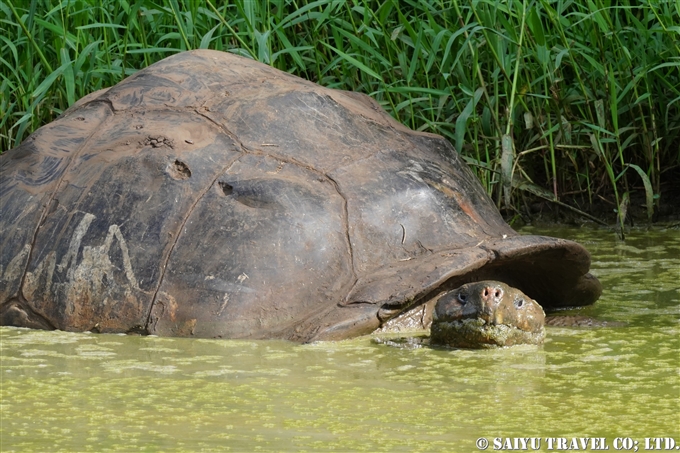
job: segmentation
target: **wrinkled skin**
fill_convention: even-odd
[[[435,305],[431,330],[431,343],[454,347],[477,348],[489,348],[525,344],[542,344],[545,337],[545,313],[539,304],[519,290],[497,281],[482,281],[464,285],[441,296]]]

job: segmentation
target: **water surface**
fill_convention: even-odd
[[[434,349],[401,349],[373,342],[370,337],[341,342],[300,345],[278,341],[242,341],[183,339],[36,331],[0,327],[2,385],[0,451],[446,451],[457,452],[478,451],[474,441],[480,437],[604,437],[612,451],[615,437],[628,437],[639,442],[642,451],[645,437],[672,437],[680,443],[680,230],[658,228],[648,232],[634,230],[622,244],[607,230],[567,229],[524,229],[525,233],[550,235],[579,240],[593,253],[593,270],[606,288],[599,302],[577,313],[627,323],[625,327],[588,329],[548,328],[546,344],[485,351]]]

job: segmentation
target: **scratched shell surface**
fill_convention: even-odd
[[[174,55],[134,75],[114,87],[86,96],[61,116],[0,157],[0,245],[0,321],[4,324],[78,331],[123,332],[135,331],[163,335],[237,338],[336,339],[368,333],[415,304],[435,301],[438,295],[464,281],[493,277],[516,285],[545,306],[589,305],[600,295],[600,283],[588,273],[591,258],[585,249],[572,241],[536,236],[518,236],[503,220],[477,180],[446,140],[439,136],[411,131],[398,123],[367,96],[325,88],[247,59],[221,52],[201,50]]]

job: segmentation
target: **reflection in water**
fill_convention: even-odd
[[[632,233],[625,244],[616,243],[613,234],[603,231],[565,229],[545,231],[531,229],[531,233],[555,235],[581,241],[593,252],[593,271],[606,287],[600,302],[576,313],[626,323],[626,327],[589,329],[549,328],[546,345],[477,351],[424,348],[402,349],[374,343],[367,337],[343,342],[300,345],[276,341],[203,340],[65,333],[0,328],[2,362],[1,451],[379,451],[474,451],[477,437],[606,437],[611,450],[614,437],[630,437],[643,443],[645,437],[674,437],[680,442],[680,232],[675,230]]]

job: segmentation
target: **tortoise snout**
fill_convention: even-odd
[[[498,305],[503,298],[504,292],[502,288],[498,285],[484,285],[480,292],[480,298],[484,303],[486,305],[491,304],[494,306]]]
[[[466,284],[457,289],[444,294],[439,299],[436,304],[434,312],[434,317],[439,320],[452,320],[470,318],[478,318],[487,321],[495,320],[495,314],[506,296],[506,290],[501,282],[487,281],[482,282],[472,283]]]

